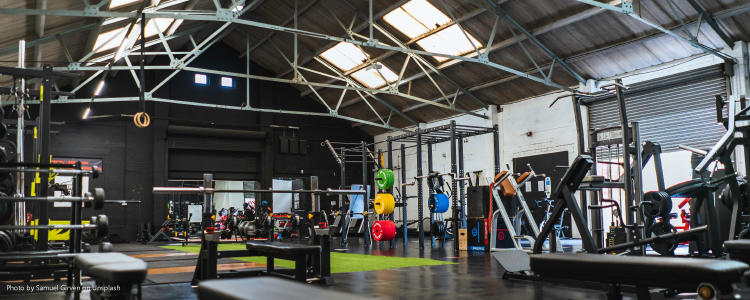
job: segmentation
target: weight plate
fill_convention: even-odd
[[[373,240],[378,241],[390,241],[394,239],[396,234],[396,229],[395,224],[391,221],[374,221],[372,229],[372,234]]]
[[[723,190],[720,196],[721,203],[729,209],[733,209],[733,199],[730,187],[728,184]],[[746,199],[747,193],[747,186],[745,182],[742,182],[739,184],[739,188],[742,195],[742,200]]]
[[[0,252],[11,252],[13,248],[13,244],[10,237],[6,231],[0,231]]]
[[[395,179],[394,175],[392,171],[393,170],[385,169],[380,169],[376,174],[375,181],[378,188],[382,190],[389,189],[393,187]]]
[[[430,225],[430,230],[432,235],[435,236],[441,236],[445,233],[446,227],[444,222],[442,221],[436,221]]]
[[[670,213],[672,206],[671,197],[665,192],[649,192],[644,194],[642,205],[643,215],[649,218],[666,217]]]
[[[2,157],[0,157],[0,162],[6,162],[15,160],[16,152],[16,146],[14,142],[10,140],[0,139],[0,147],[3,151],[0,151],[0,155],[2,155]]]
[[[651,248],[658,253],[662,255],[674,255],[673,251],[677,248],[678,244],[677,239],[666,239],[662,241],[650,244]],[[647,235],[650,237],[671,233],[676,233],[677,229],[672,225],[668,222],[662,221],[651,226],[648,231]]]
[[[444,213],[448,211],[450,199],[443,193],[437,193],[430,196],[428,200],[428,205],[431,212],[436,213]]]
[[[377,214],[389,214],[393,213],[395,206],[395,200],[392,194],[377,194],[375,198],[374,205],[375,210]]]

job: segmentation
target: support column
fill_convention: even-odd
[[[404,235],[404,251],[407,251],[408,229],[407,206],[409,197],[406,192],[406,186],[402,185],[401,188],[401,193],[403,205],[402,212],[402,220],[404,223],[403,233]],[[402,143],[400,148],[401,152],[401,173],[402,183],[407,183],[406,176],[406,158],[405,145]]]
[[[392,171],[393,169],[393,149],[392,145],[391,136],[387,136],[387,152],[388,150],[387,159],[388,160],[387,169],[388,169]],[[390,215],[390,220],[394,222],[394,226],[395,224],[395,207],[393,212]],[[393,240],[390,241],[390,248],[393,249],[395,248],[395,237],[394,240]],[[387,193],[391,194],[392,196],[393,192],[393,188],[387,190]],[[403,223],[406,224],[406,222]],[[394,184],[395,186],[395,181]]]
[[[416,143],[415,147],[416,149],[417,176],[417,183],[418,215],[419,239],[419,248],[424,250],[424,237],[423,196],[423,189],[422,178],[419,178],[423,175],[422,164],[422,149],[421,128],[417,128]]]
[[[731,88],[728,92],[729,95],[734,96],[734,99],[740,99],[741,96],[745,96],[746,99],[750,99],[750,62],[749,47],[747,42],[739,41],[734,44],[733,50],[725,47],[724,52],[725,52],[737,60],[737,63],[730,67],[726,67],[725,71],[730,77],[730,84]],[[747,175],[747,162],[744,156],[744,145],[737,145],[733,154],[733,159],[737,167],[736,169],[739,175]]]
[[[459,217],[458,196],[456,192],[458,188],[455,176],[458,172],[457,158],[456,147],[457,147],[456,142],[457,137],[456,132],[456,122],[452,120],[450,124],[451,150],[451,173],[455,175],[451,175],[452,205],[453,231],[454,247],[454,251],[459,251],[458,238],[457,238],[459,226],[458,227]]]

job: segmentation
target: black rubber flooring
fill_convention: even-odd
[[[350,238],[350,244],[345,247],[339,245],[340,240],[334,240],[333,248],[340,252],[405,257],[416,257],[458,262],[454,265],[425,266],[373,271],[334,274],[335,285],[328,287],[318,287],[380,299],[517,299],[521,300],[552,299],[606,299],[605,291],[544,283],[501,279],[504,270],[490,255],[482,252],[454,252],[450,241],[446,243],[444,248],[431,248],[428,241],[425,250],[420,250],[417,239],[410,239],[406,248],[401,240],[397,241],[395,249],[390,249],[387,242],[381,247],[378,243],[366,249],[361,238]],[[198,298],[189,284],[192,273],[177,273],[173,274],[151,274],[143,287],[143,299],[149,300],[176,299],[194,300]],[[142,257],[151,268],[194,266],[197,256]],[[158,245],[117,244],[114,250],[128,255],[179,252],[156,247]],[[36,293],[0,295],[0,299],[16,300],[27,299],[72,299],[72,297],[61,292],[53,293]],[[578,241],[563,241],[566,252],[580,248]],[[740,292],[743,299],[750,299],[750,290],[743,285]],[[695,294],[687,294],[667,299],[695,299]],[[221,259],[219,263],[242,262],[230,259]],[[635,299],[635,294],[625,294],[624,299]],[[90,299],[89,295],[84,293],[80,299]],[[300,295],[299,299],[306,299],[304,295]],[[279,286],[270,289],[284,288]]]

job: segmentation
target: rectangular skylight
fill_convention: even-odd
[[[367,56],[356,46],[350,43],[342,42],[319,55],[343,71],[348,71],[366,62],[369,54]]]
[[[425,0],[412,0],[384,16],[384,20],[409,37],[413,39],[421,35],[450,22],[450,18],[441,12],[431,4]]]
[[[203,74],[195,74],[195,83],[201,85],[207,85],[208,83],[208,79],[207,75]]]
[[[469,52],[474,51],[474,45],[478,48],[482,48],[482,46],[474,37],[467,33],[467,36],[471,39],[471,43],[469,41],[461,30],[458,25],[453,25],[447,28],[418,41],[416,43],[426,51],[430,52],[446,54],[455,56],[459,56]],[[434,56],[441,63],[449,58]]]
[[[379,63],[375,63],[380,67],[379,71],[373,68],[364,68],[350,75],[369,88],[376,89],[386,85],[386,79],[390,84],[398,79],[398,75],[386,66]],[[382,74],[385,78],[385,80],[379,75]]]
[[[102,48],[96,52],[100,52],[119,47],[123,41],[123,38],[127,30],[120,32],[123,28],[118,28],[118,29],[100,34],[97,38],[94,48],[95,49],[104,43],[107,42]],[[158,34],[156,27],[154,24],[155,21],[159,29],[163,32],[167,30],[174,20],[170,18],[155,18],[157,19],[152,19],[147,22],[145,34],[147,38]],[[132,43],[126,48],[130,48],[140,34],[140,24],[136,24],[131,32],[129,39],[129,43]],[[108,42],[107,41],[117,34],[115,38]]]
[[[142,0],[111,0],[110,3],[109,9],[110,7],[110,9],[127,5],[137,2],[139,2]]]

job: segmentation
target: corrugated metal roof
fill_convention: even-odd
[[[594,7],[574,0],[503,0],[498,2],[503,10],[555,54],[568,62],[572,69],[586,79],[600,79],[698,54],[700,50],[622,14],[609,11],[593,12]],[[440,68],[445,75],[486,104],[503,104],[554,91],[552,87],[527,79],[513,77],[511,73],[483,65],[469,62],[449,62],[441,64],[433,58],[426,57],[427,61]],[[250,58],[263,67],[283,78],[291,78],[290,66],[276,48],[280,49],[288,59],[292,58],[292,34],[276,32],[265,42],[265,38],[271,31],[262,28],[240,25],[223,40],[241,53],[245,52],[248,36],[252,50]],[[490,61],[540,77],[524,49],[542,66],[551,62],[551,58],[530,41],[515,42],[507,23],[501,20],[493,43],[504,45],[489,54]],[[348,27],[355,12],[342,0],[299,0],[299,9],[310,6],[300,14],[299,29],[344,37],[344,31],[325,5]],[[750,0],[698,0],[699,4],[712,15],[720,14],[718,22],[732,40],[750,40],[750,23],[742,21],[748,19]],[[460,24],[485,46],[488,42],[497,15],[483,10],[464,0],[444,0],[455,18],[473,15]],[[420,102],[380,92],[377,97],[398,109],[406,111],[406,115],[418,122],[426,122],[446,118],[461,113],[429,105],[419,107]],[[448,96],[456,93],[456,87],[436,74],[431,74],[432,78],[423,76],[399,87],[399,92],[406,93],[409,86],[411,95],[431,100],[443,97],[436,85]],[[390,110],[374,99],[368,98],[369,106],[355,91],[347,91],[339,114],[366,120],[377,119],[375,111],[386,119]],[[4,34],[0,42],[0,49],[16,45],[19,39],[34,40],[34,16],[3,16],[0,21]],[[294,1],[265,1],[254,11],[247,13],[243,18],[275,25],[293,26],[285,23],[294,13]],[[666,28],[679,28],[675,32],[685,35],[666,0],[636,2],[635,13]],[[95,22],[90,18],[58,17],[47,16],[43,35],[48,36]],[[90,36],[87,31],[64,38],[65,44],[75,60],[81,58]],[[42,61],[64,66],[67,60],[59,43],[48,43],[42,47]],[[316,55],[334,43],[327,40],[299,36],[299,45]],[[698,40],[709,47],[723,48],[724,42],[704,23]],[[558,64],[552,77],[553,81],[565,86],[575,86],[578,81]],[[83,9],[83,1],[77,0],[48,1],[47,9]],[[333,73],[301,49],[299,62],[305,62],[304,67],[329,74]],[[395,53],[380,61],[398,74],[406,58],[404,53]],[[329,105],[335,106],[343,93],[338,89],[324,88],[317,91]],[[691,22],[697,19],[697,13],[686,1],[675,1],[676,9]],[[385,13],[403,0],[375,0],[373,4],[375,13]],[[455,108],[469,110],[482,108],[466,95],[458,95]],[[1,7],[35,8],[36,1],[0,0]],[[408,37],[380,19],[377,23],[402,42],[410,41]],[[405,69],[404,78],[415,77],[423,70],[412,60]],[[0,66],[15,66],[16,54],[0,55]],[[330,78],[303,70],[307,81],[326,82]],[[199,0],[194,10],[215,10],[212,0]],[[345,0],[363,13],[368,11],[368,1]],[[399,127],[410,126],[410,122],[394,114],[390,124]],[[376,29],[374,38],[391,45],[396,44]],[[386,50],[365,48],[372,58],[387,54]],[[196,21],[185,21],[177,32],[203,24]],[[382,133],[385,129],[364,125],[363,129],[372,134]],[[175,48],[186,44],[187,38],[169,42]],[[446,11],[439,0],[427,0],[441,11]],[[102,32],[121,27],[121,23],[103,27]],[[136,9],[138,4],[116,9],[127,12]],[[364,23],[364,19],[356,18],[354,28]],[[361,35],[369,35],[368,27],[362,26]],[[297,85],[301,92],[311,90],[308,86]],[[7,85],[9,79],[0,77],[0,85]],[[546,25],[563,24],[551,30]],[[182,9],[185,4],[179,4],[173,9]],[[739,14],[733,12],[740,8],[746,8]],[[207,36],[208,31],[196,36]],[[318,101],[312,93],[313,101]],[[600,0],[609,3],[613,0]]]

